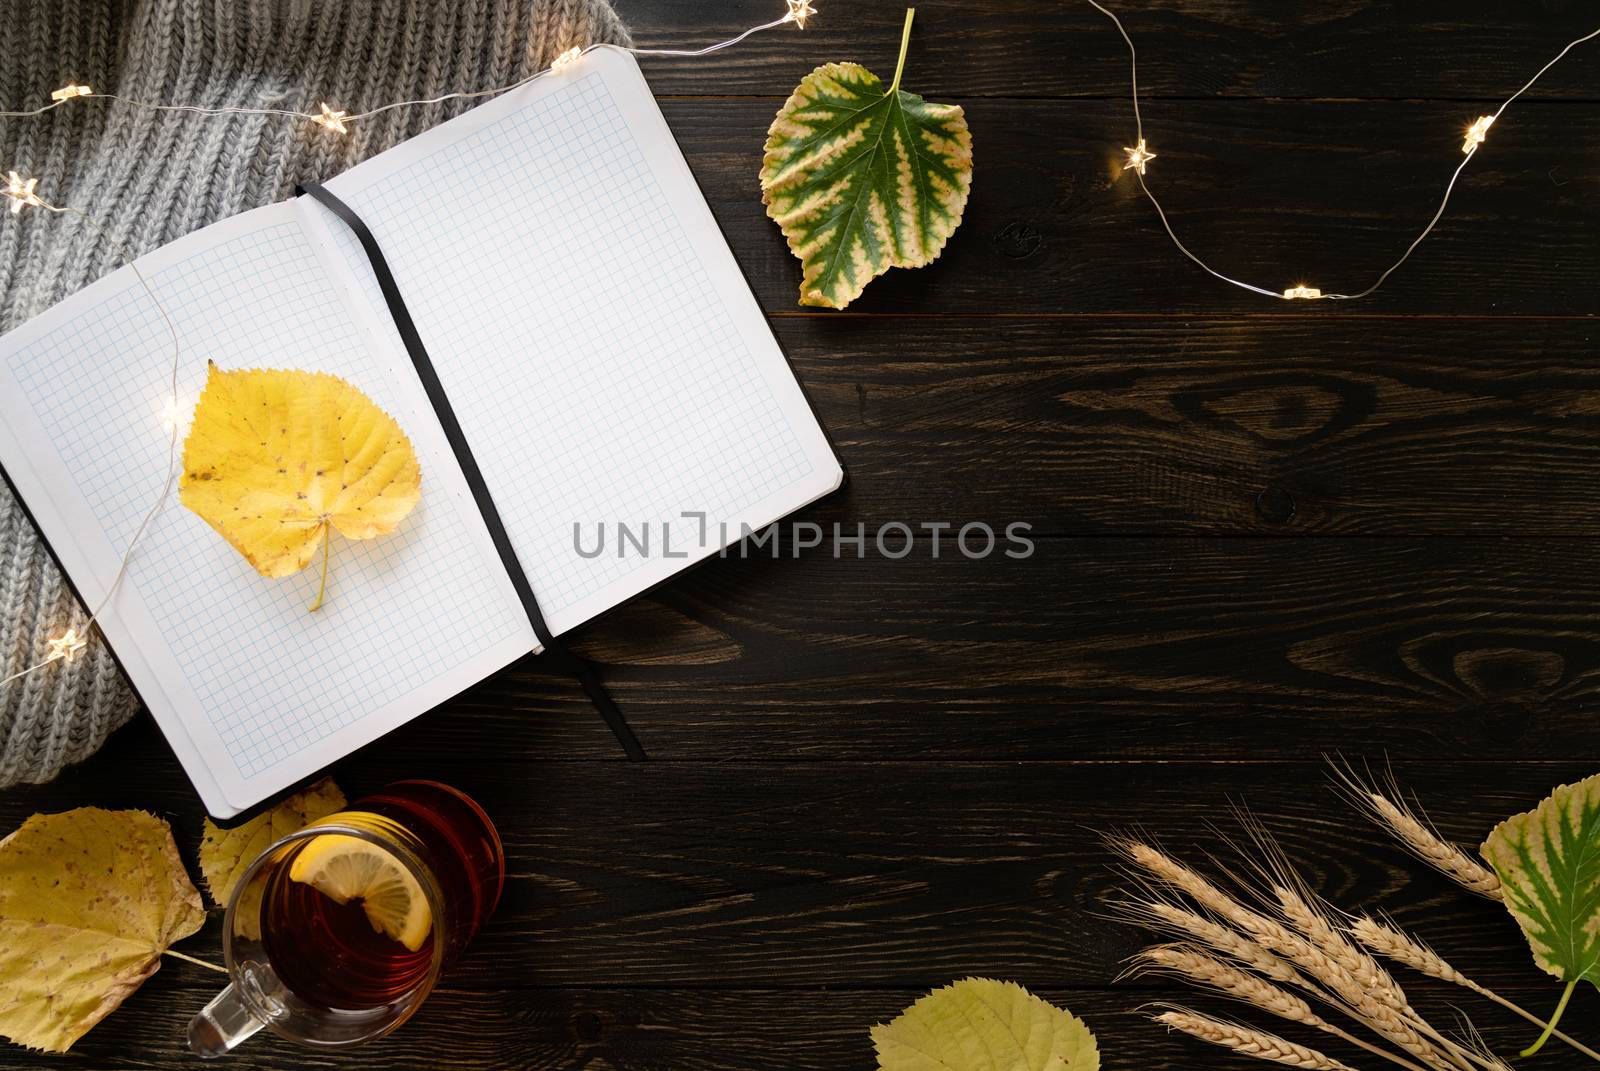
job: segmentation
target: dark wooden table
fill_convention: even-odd
[[[816,63],[851,58],[891,73],[903,9],[877,0],[825,0],[811,30],[767,33],[716,59],[646,62],[669,120],[772,324],[837,440],[851,483],[804,518],[822,524],[1027,521],[1038,548],[1030,559],[933,557],[925,537],[906,559],[729,560],[708,565],[581,634],[655,759],[631,766],[575,687],[531,658],[337,767],[352,796],[404,776],[432,776],[468,789],[499,819],[511,872],[500,913],[419,1016],[391,1040],[333,1058],[258,1038],[232,1062],[238,1068],[860,1069],[874,1066],[867,1030],[932,987],[972,973],[1015,979],[1088,1019],[1113,1070],[1251,1066],[1147,1025],[1131,1009],[1176,989],[1112,981],[1140,936],[1098,915],[1117,879],[1095,831],[1139,824],[1180,850],[1217,846],[1206,824],[1242,798],[1273,826],[1320,887],[1345,906],[1388,909],[1473,975],[1544,1010],[1556,998],[1503,911],[1418,871],[1342,806],[1326,786],[1325,753],[1394,765],[1448,834],[1474,845],[1495,821],[1600,766],[1600,359],[1595,343],[1600,263],[1600,45],[1575,53],[1496,127],[1436,234],[1378,295],[1357,305],[1276,305],[1214,282],[1179,257],[1117,163],[1131,132],[1124,46],[1102,15],[1071,0],[921,2],[905,86],[967,109],[977,150],[974,191],[963,225],[935,267],[883,277],[845,314],[796,308],[797,267],[761,206],[755,177],[772,112]],[[1141,50],[1154,182],[1186,238],[1225,270],[1267,283],[1357,289],[1391,260],[1432,210],[1466,125],[1597,19],[1593,5],[1569,0],[1329,0],[1316,4],[1159,0],[1121,5]],[[85,804],[149,808],[171,819],[192,864],[201,808],[151,722],[142,718],[56,784],[0,795],[0,830],[35,812]],[[63,1059],[0,1048],[3,1067],[161,1067],[185,1065],[184,1023],[217,985],[210,973],[174,960]],[[619,0],[641,44],[696,46],[771,16],[777,0]],[[1473,1019],[1503,1049],[1528,1040],[1528,1029],[1475,1002]],[[1460,992],[1412,980],[1418,1001],[1444,1016]],[[1568,1018],[1594,1038],[1600,996],[1586,988]],[[215,919],[184,950],[218,957]],[[1581,1067],[1554,1047],[1531,1067]]]

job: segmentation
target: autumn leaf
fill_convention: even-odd
[[[200,868],[212,900],[225,908],[245,870],[270,844],[318,819],[343,809],[347,803],[344,795],[331,779],[324,780],[288,797],[271,809],[231,829],[219,828],[207,817],[199,850]],[[235,917],[235,932],[250,939],[260,939],[260,908],[265,876],[258,874],[241,898]]]
[[[326,373],[276,370],[222,371],[212,362],[184,447],[181,501],[227,539],[265,577],[285,577],[301,571],[322,551],[322,582],[313,611],[321,606],[326,585],[332,530],[354,541],[370,539],[392,532],[420,499],[420,469],[412,445],[397,423],[352,384]]]
[[[871,1030],[881,1071],[1099,1071],[1099,1055],[1095,1037],[1081,1020],[1037,997],[1015,983],[969,977],[925,995],[890,1023],[878,1025]]]
[[[33,816],[0,844],[0,1034],[21,1045],[62,1053],[157,971],[161,957],[171,944],[197,931],[206,919],[200,897],[183,868],[168,823],[144,812],[83,808],[59,814]]]
[[[934,262],[961,221],[971,184],[972,162],[971,136],[960,106],[933,104],[900,88],[913,12],[908,10],[895,78],[886,91],[879,77],[856,63],[826,63],[805,77],[777,114],[769,130],[760,178],[764,203],[803,266],[799,304],[843,308],[861,294],[867,283],[892,267],[916,268]]]
[[[1600,774],[1574,784],[1559,786],[1533,810],[1508,818],[1493,829],[1480,850],[1501,881],[1507,907],[1523,931],[1539,967],[1567,984],[1544,1032],[1523,1055],[1533,1055],[1550,1037],[1580,980],[1600,987]]]

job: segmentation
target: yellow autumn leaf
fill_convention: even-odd
[[[161,956],[171,944],[197,931],[206,919],[200,897],[183,868],[168,823],[145,812],[83,808],[59,814],[34,816],[0,843],[0,1034],[28,1047],[63,1053],[158,969]]]
[[[210,897],[220,906],[226,906],[245,870],[270,844],[284,836],[302,829],[313,821],[343,809],[347,803],[344,795],[331,779],[324,780],[288,797],[274,807],[231,829],[219,828],[207,817],[199,850],[199,863]],[[242,897],[235,918],[236,932],[251,939],[260,938],[260,907],[264,884],[263,875],[258,875]]]
[[[1035,996],[1016,983],[980,978],[967,978],[926,994],[890,1023],[875,1026],[870,1033],[877,1052],[880,1071],[1098,1071],[1100,1061],[1096,1038],[1081,1020]]]
[[[222,371],[212,362],[184,446],[181,501],[227,539],[265,577],[285,577],[301,571],[322,551],[322,583],[313,610],[320,607],[326,584],[331,531],[359,541],[393,532],[420,499],[420,469],[412,444],[396,422],[352,384],[326,373],[278,370]]]

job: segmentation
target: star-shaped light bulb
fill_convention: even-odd
[[[93,91],[90,86],[79,84],[69,84],[52,92],[51,99],[56,102],[63,102],[77,97],[92,95]]]
[[[810,0],[786,0],[787,11],[782,21],[787,22],[794,22],[801,30],[805,29],[806,21],[816,13],[816,9]]]
[[[1132,147],[1124,147],[1127,157],[1123,170],[1133,169],[1142,177],[1146,172],[1146,166],[1149,161],[1155,159],[1158,154],[1148,151],[1145,138],[1140,138],[1136,146]]]
[[[11,200],[10,211],[14,214],[19,214],[25,206],[41,206],[45,203],[36,194],[37,178],[22,179],[16,171],[9,171],[6,189],[0,191],[0,195]]]
[[[73,654],[87,646],[87,639],[79,634],[75,628],[70,628],[62,635],[48,641],[50,660],[70,658]]]
[[[1493,115],[1480,116],[1468,129],[1462,147],[1463,153],[1469,155],[1485,142],[1488,130],[1495,120]]]
[[[348,117],[347,111],[335,111],[324,101],[321,105],[321,115],[311,118],[313,122],[334,133],[343,134],[348,133],[348,128],[344,120]]]
[[[551,72],[559,72],[564,70],[581,58],[583,51],[581,47],[575,46],[562,52],[552,61]]]
[[[177,398],[169,396],[163,401],[161,416],[161,425],[164,431],[169,437],[176,431],[179,420],[179,408]]]
[[[1323,297],[1322,292],[1317,288],[1304,285],[1297,285],[1283,290],[1283,298],[1291,300],[1300,299],[1316,300]]]

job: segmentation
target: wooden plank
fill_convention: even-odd
[[[1025,520],[1040,534],[1495,534],[1600,535],[1600,370],[1592,357],[1594,329],[1588,322],[1401,320],[1357,330],[1314,317],[1259,320],[888,318],[783,317],[773,322],[850,471],[848,489],[809,515],[820,524],[875,527],[890,520]]]
[[[283,1071],[285,1067],[342,1071],[416,1071],[420,1068],[507,1069],[511,1071],[682,1071],[744,1071],[777,1066],[789,1071],[826,1071],[876,1067],[868,1031],[873,1024],[891,1019],[924,992],[919,988],[698,989],[505,989],[496,992],[438,989],[417,1016],[388,1039],[338,1054],[319,1054],[262,1034],[227,1058],[234,1071]],[[52,1068],[62,1065],[127,1068],[195,1066],[183,1042],[182,1026],[210,994],[200,970],[171,962],[121,1009],[63,1058],[0,1048],[0,1068]],[[1035,992],[1084,1018],[1097,1035],[1104,1067],[1166,1071],[1244,1068],[1251,1066],[1147,1023],[1132,1010],[1147,1000],[1172,998],[1238,1018],[1238,1007],[1175,990],[1104,992],[1038,986]],[[1508,1056],[1531,1040],[1526,1025],[1482,1001],[1465,1008],[1496,1050]],[[1448,1002],[1473,999],[1430,982],[1407,982],[1408,996],[1438,1026],[1456,1021]],[[1362,1054],[1331,1039],[1263,1021],[1262,1025],[1365,1068]],[[1586,1062],[1556,1045],[1539,1056],[1542,1071],[1583,1071]],[[1518,991],[1515,996],[1539,1008],[1545,991]]]
[[[520,759],[513,768],[461,752],[440,755],[427,771],[407,756],[373,753],[345,764],[338,776],[352,797],[400,776],[438,775],[472,793],[497,820],[508,854],[508,882],[500,910],[480,945],[450,976],[455,988],[634,986],[808,986],[822,983],[914,987],[979,968],[1049,986],[1105,986],[1142,936],[1093,915],[1120,884],[1097,833],[1139,824],[1182,857],[1224,849],[1213,824],[1229,826],[1229,806],[1244,799],[1330,899],[1349,908],[1383,909],[1436,941],[1442,954],[1487,984],[1536,985],[1541,979],[1503,907],[1464,893],[1392,848],[1332,791],[1323,763],[961,763],[898,761],[806,764],[657,762],[627,766]],[[1424,801],[1443,833],[1473,847],[1500,818],[1536,803],[1552,786],[1592,772],[1589,763],[1500,763],[1489,778],[1477,765],[1399,764],[1396,775]],[[66,805],[145,806],[170,819],[191,869],[201,815],[188,788],[169,778],[84,783],[23,789],[0,800],[0,828],[10,830],[29,813]],[[214,925],[182,947],[205,958],[219,951]]]
[[[1084,539],[1041,541],[1032,559],[969,561],[947,550],[934,560],[927,540],[902,561],[818,558],[715,561],[580,634],[577,646],[605,664],[604,677],[655,759],[700,761],[857,759],[1054,760],[1313,758],[1358,743],[1364,753],[1446,761],[1568,758],[1591,742],[1600,666],[1594,607],[1600,603],[1600,544],[1592,540],[1424,540]],[[443,750],[511,779],[530,758],[623,760],[616,744],[574,683],[530,658],[374,745],[402,771],[436,769]],[[162,778],[181,780],[152,726],[143,723],[114,739],[110,755],[129,748],[128,769],[159,763]],[[94,772],[63,783],[83,792],[124,763],[104,758]]]
[[[1536,103],[1509,114],[1463,176],[1449,212],[1426,244],[1376,295],[1357,303],[1285,303],[1251,295],[1205,276],[1171,245],[1152,208],[1122,171],[1120,146],[1131,144],[1131,118],[1124,102],[969,100],[976,159],[972,198],[960,228],[937,263],[916,271],[894,270],[873,282],[850,311],[923,314],[1028,314],[1284,315],[1334,331],[1341,322],[1364,315],[1595,316],[1600,299],[1590,281],[1600,270],[1590,208],[1600,196],[1600,173],[1572,162],[1569,146],[1600,145],[1600,109]],[[1471,103],[1188,101],[1152,103],[1145,111],[1147,134],[1160,157],[1148,175],[1185,242],[1219,270],[1274,289],[1305,282],[1329,291],[1362,289],[1398,257],[1435,210],[1446,181],[1459,162],[1462,132],[1479,109]],[[663,108],[759,301],[771,312],[797,312],[799,268],[761,204],[757,178],[765,134],[776,104],[766,100],[664,101]]]
[[[1148,938],[1100,915],[1123,885],[1096,833],[1138,824],[1196,865],[1225,847],[1210,822],[1229,827],[1228,803],[1244,798],[1324,895],[1348,909],[1388,911],[1479,981],[1549,1002],[1555,987],[1539,973],[1503,907],[1463,892],[1390,846],[1331,793],[1321,764],[973,764],[902,761],[811,765],[658,763],[623,768],[597,763],[520,762],[515,771],[441,748],[432,771],[397,755],[368,755],[345,765],[340,778],[353,796],[398,775],[437,773],[473,792],[498,820],[510,862],[501,910],[450,976],[437,1018],[423,1018],[404,1044],[470,1053],[467,1066],[495,1066],[504,1018],[547,1020],[527,1041],[534,1049],[570,1039],[584,1010],[603,1020],[582,1028],[603,1039],[606,1019],[636,1014],[639,1029],[619,1028],[612,1045],[643,1045],[670,998],[684,1001],[685,1011],[636,1066],[700,1066],[707,1047],[746,1036],[731,1020],[742,1009],[772,1034],[843,1042],[923,989],[972,972],[1014,978],[1099,1015],[1098,1024],[1113,1032],[1123,1010],[1154,995],[1139,984],[1096,997],[1081,990],[1109,989],[1125,958]],[[1586,763],[1399,767],[1397,774],[1430,808],[1445,835],[1473,844],[1501,817],[1532,804],[1552,785],[1590,772]],[[0,830],[53,803],[148,806],[173,818],[181,850],[191,863],[200,825],[194,801],[172,778],[124,776],[28,790],[0,799]],[[181,963],[169,963],[151,986],[88,1042],[87,1053],[131,1046],[157,1060],[179,1042],[179,1024],[216,980]],[[891,992],[838,1005],[824,1022],[797,1010],[819,988]],[[183,950],[213,960],[219,953],[215,920]],[[722,991],[719,996],[642,995],[655,988]],[[1156,1045],[1160,1033],[1139,1028],[1140,1045]],[[1420,992],[1466,999],[1423,982]],[[799,990],[763,999],[749,990]],[[1150,1049],[1175,1059],[1182,1049]]]
[[[1262,6],[1247,0],[1164,0],[1158,3],[1122,2],[1113,4],[1140,48],[1140,80],[1147,96],[1504,99],[1569,41],[1595,28],[1593,10],[1581,4],[1511,4],[1490,0],[1424,6],[1397,0],[1339,4]],[[905,84],[918,93],[958,96],[1126,97],[1128,73],[1126,48],[1111,23],[1081,0],[985,0],[980,10],[967,0],[920,0]],[[861,62],[886,78],[892,74],[905,3],[895,0],[835,0],[824,4],[803,33],[789,26],[748,39],[736,48],[702,59],[645,59],[646,71],[657,93],[703,95],[755,94],[785,96],[814,65],[839,59]],[[698,48],[783,13],[782,0],[725,0],[712,6],[696,0],[619,0],[617,6],[641,47]],[[1579,52],[1532,91],[1549,99],[1594,99],[1594,55]]]

